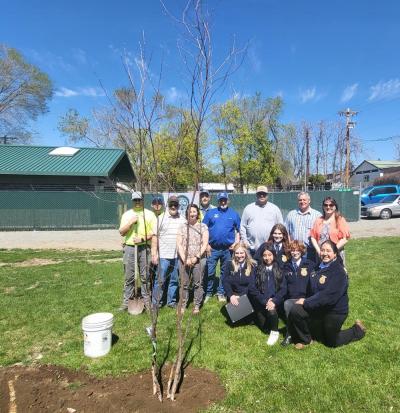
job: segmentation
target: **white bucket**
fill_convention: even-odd
[[[82,327],[84,335],[84,353],[86,356],[94,358],[106,355],[110,350],[112,337],[113,315],[112,313],[95,313],[82,318]]]

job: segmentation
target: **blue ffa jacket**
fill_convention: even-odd
[[[264,307],[270,298],[275,297],[276,293],[279,289],[279,285],[281,280],[281,272],[278,265],[274,262],[270,271],[265,266],[261,264],[256,268],[255,275],[255,289],[251,289],[249,292],[258,302],[260,304]]]
[[[235,229],[238,233],[240,229],[240,217],[237,212],[229,207],[225,210],[218,207],[207,211],[207,212],[202,222],[207,225],[209,232],[209,243],[213,249],[220,250],[227,250],[235,241]]]
[[[229,299],[232,295],[236,295],[240,296],[249,293],[249,290],[253,291],[255,287],[254,286],[255,278],[254,267],[248,277],[245,273],[247,266],[246,264],[237,271],[234,271],[232,261],[229,261],[225,267],[223,278],[223,286],[226,294]]]
[[[348,296],[347,292],[348,288],[348,277],[344,268],[339,259],[335,259],[328,267],[320,269],[311,275],[310,279],[311,291],[312,295],[304,300],[304,310],[330,312],[340,314],[348,314],[349,309],[348,304]]]
[[[273,301],[277,306],[281,305],[284,300],[289,299],[293,299],[304,298],[310,295],[310,279],[315,267],[315,263],[307,258],[303,257],[300,262],[300,264],[297,268],[292,261],[285,263],[283,270],[283,277],[281,287]]]
[[[285,253],[285,252],[284,248],[282,243],[280,248],[276,253],[276,261],[280,269],[282,270],[286,263],[289,261]],[[268,241],[267,241],[260,245],[260,246],[255,253],[254,258],[257,262],[261,259],[262,259],[262,252],[264,249]],[[274,245],[275,247],[275,242]]]

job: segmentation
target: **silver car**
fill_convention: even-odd
[[[361,207],[361,217],[379,217],[383,219],[389,219],[393,216],[400,216],[400,194],[392,194],[394,195],[389,195],[385,197],[377,203],[367,205]]]

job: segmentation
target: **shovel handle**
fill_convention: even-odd
[[[136,244],[134,247],[134,272],[135,282],[134,286],[135,298],[137,297],[137,292],[138,274],[138,247]]]

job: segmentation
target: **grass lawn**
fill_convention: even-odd
[[[349,327],[358,317],[364,322],[369,332],[363,340],[338,349],[329,349],[320,344],[313,345],[303,351],[278,346],[266,347],[266,337],[253,325],[231,328],[226,324],[216,300],[211,300],[202,310],[200,317],[193,319],[191,333],[193,344],[188,357],[194,366],[207,368],[217,373],[227,390],[227,397],[209,410],[216,412],[400,412],[400,341],[399,327],[400,301],[400,262],[399,253],[400,237],[351,240],[346,248],[346,256],[350,279],[350,314],[344,326]],[[121,262],[115,259],[121,254],[114,252],[0,250],[0,366],[7,366],[18,362],[28,365],[34,362],[62,365],[74,369],[85,368],[95,376],[121,375],[149,368],[151,344],[143,329],[150,321],[146,314],[136,317],[114,311],[120,304],[123,279]],[[86,314],[108,310],[115,315],[113,333],[119,337],[108,356],[97,359],[89,359],[83,355],[83,338],[80,321]],[[168,342],[175,347],[175,316],[172,310],[165,308],[159,314],[159,358],[170,359],[173,351],[168,351]]]

